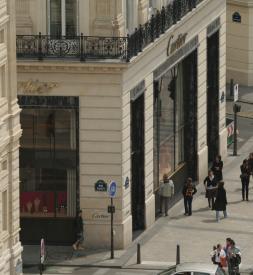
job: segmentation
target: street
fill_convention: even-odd
[[[149,275],[154,275],[158,273],[158,271],[154,270],[146,270],[140,269],[142,270],[134,269],[130,269],[100,268],[95,268],[75,267],[48,267],[46,271],[42,273],[45,275],[56,275],[63,274],[61,275],[67,274],[82,275],[80,274],[89,275],[133,275],[131,274],[142,275],[146,274]],[[32,275],[39,274],[37,270],[37,268],[29,268],[25,270],[25,273]]]

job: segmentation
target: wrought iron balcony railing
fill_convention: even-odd
[[[41,60],[51,58],[64,58],[79,59],[80,61],[84,61],[88,59],[116,59],[128,62],[131,58],[135,56],[173,25],[180,21],[183,17],[194,9],[198,4],[205,0],[173,0],[154,15],[152,15],[151,19],[144,24],[139,26],[132,34],[125,37],[111,37],[79,36],[68,37],[66,36],[60,36],[38,35],[18,35],[16,41],[17,58],[30,58]]]

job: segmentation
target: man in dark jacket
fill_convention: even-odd
[[[224,217],[225,218],[227,218],[226,205],[227,205],[226,190],[224,188],[224,182],[222,181],[220,181],[218,185],[218,186],[214,208],[216,211],[216,221],[219,222],[219,211],[223,211]]]
[[[183,189],[182,193],[184,197],[185,211],[185,215],[189,214],[187,215],[191,216],[192,214],[192,204],[193,196],[197,191],[196,187],[193,185],[192,180],[191,178],[188,178],[186,183]]]
[[[80,249],[81,250],[84,248],[81,245],[84,239],[83,232],[83,223],[82,214],[82,210],[79,210],[77,213],[77,215],[75,221],[76,240],[74,244],[72,246],[74,250]]]

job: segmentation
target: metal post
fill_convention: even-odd
[[[177,245],[176,256],[176,265],[180,264],[180,245]]]
[[[230,97],[233,97],[234,95],[234,81],[232,78],[230,81]]]
[[[233,144],[234,142],[233,152],[233,156],[237,156],[237,106],[235,103],[233,107],[234,115],[234,137]]]
[[[113,226],[113,211],[111,211],[111,259],[114,259],[114,241]],[[111,209],[113,209],[113,198],[111,198]]]
[[[137,264],[141,264],[141,250],[139,242],[137,245]]]

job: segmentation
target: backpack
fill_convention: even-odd
[[[188,197],[192,197],[193,191],[194,191],[193,187],[187,187],[186,192],[185,196],[186,195]]]

